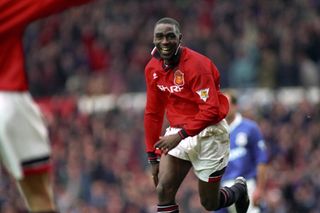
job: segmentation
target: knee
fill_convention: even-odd
[[[219,204],[217,200],[210,199],[206,198],[201,198],[201,205],[208,211],[214,211],[219,209]]]
[[[159,201],[170,202],[171,202],[173,198],[174,201],[175,193],[174,187],[160,183],[159,182],[156,188],[156,190],[159,200]]]

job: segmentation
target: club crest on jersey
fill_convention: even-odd
[[[207,89],[203,89],[196,91],[197,93],[200,97],[200,99],[202,99],[205,103],[206,101],[209,97],[209,88],[205,88]]]
[[[180,70],[176,70],[178,71],[175,71],[174,76],[174,84],[178,86],[183,86],[184,84],[184,72],[183,74]]]

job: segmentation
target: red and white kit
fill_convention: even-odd
[[[220,84],[219,86],[220,75],[215,65],[210,59],[186,47],[180,47],[179,52],[180,56],[178,64],[172,68],[168,68],[164,66],[162,59],[155,57],[150,60],[145,69],[146,82],[147,86],[147,101],[145,111],[145,131],[146,152],[155,152],[154,145],[158,140],[162,130],[163,121],[165,112],[170,125],[166,132],[166,135],[181,132],[188,137],[181,141],[178,146],[168,152],[169,154],[192,162],[197,176],[204,181],[208,181],[209,175],[227,166],[229,151],[228,125],[224,119],[228,112],[229,106],[227,98],[220,91]],[[206,172],[201,174],[200,170]]]
[[[23,34],[26,28],[31,22],[49,15],[63,11],[65,9],[88,2],[89,0],[18,0],[1,0],[0,3],[0,157],[3,162],[10,173],[19,179],[25,174],[36,172],[41,172],[50,169],[49,160],[50,150],[48,140],[47,131],[41,116],[40,111],[32,99],[28,91],[27,72],[26,74],[23,47]]]

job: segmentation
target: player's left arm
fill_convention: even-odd
[[[256,187],[253,193],[253,199],[252,201],[255,206],[258,206],[261,202],[261,201],[263,194],[265,191],[267,180],[267,171],[268,165],[265,163],[260,163],[257,167],[257,174],[256,183]]]
[[[201,132],[205,128],[210,125],[217,123],[221,120],[221,107],[226,108],[225,103],[221,102],[220,93],[219,77],[219,73],[217,69],[213,63],[201,63],[196,67],[197,71],[192,77],[188,83],[192,90],[194,94],[197,105],[198,103],[199,110],[192,122],[186,124],[183,128],[187,135],[193,136]]]

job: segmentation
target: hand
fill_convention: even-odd
[[[153,163],[155,164],[151,164],[151,169],[152,169],[151,173],[152,171],[152,176],[155,187],[158,185],[158,179],[159,167],[159,163]]]
[[[163,154],[167,154],[169,151],[177,146],[181,140],[181,137],[178,133],[176,134],[165,136],[160,136],[158,141],[155,143],[154,147],[161,150]]]
[[[260,202],[261,202],[262,194],[260,189],[258,188],[256,188],[253,193],[252,197],[252,201],[254,206],[259,206]]]

